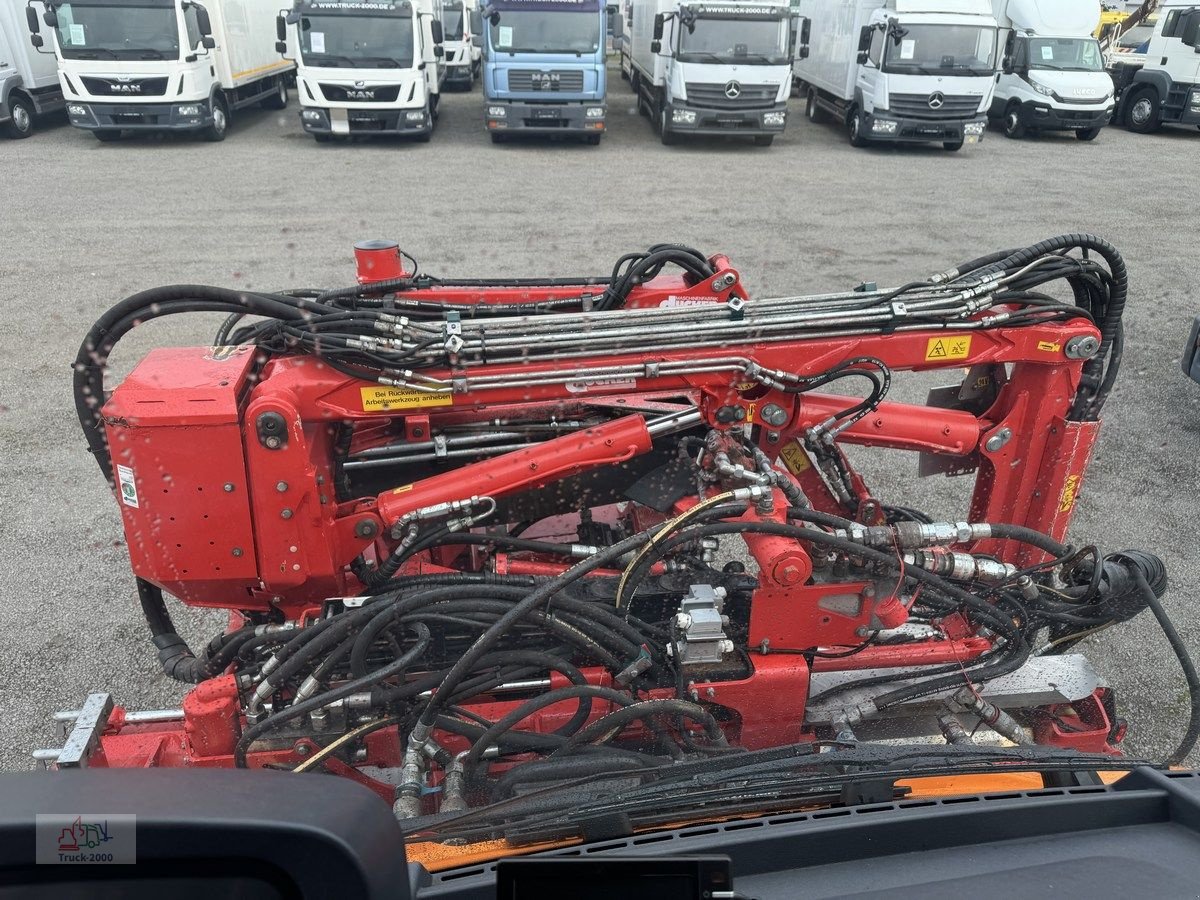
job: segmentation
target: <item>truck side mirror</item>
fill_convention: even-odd
[[[860,51],[857,55],[857,61],[859,65],[863,65],[867,63],[869,59],[869,52],[865,51]]]
[[[1011,56],[1005,56],[1002,60],[1002,64],[1001,68],[1003,73],[1006,75],[1010,75],[1014,73],[1013,60]]]
[[[438,18],[431,21],[431,31],[433,42],[435,45],[435,56],[440,56],[441,54],[436,52],[436,45],[442,44],[444,39],[444,35],[442,23]]]
[[[43,46],[44,42],[42,36],[39,34],[33,34],[30,38],[32,46],[39,49]]]
[[[650,47],[652,53],[657,54],[661,52],[662,45],[660,40],[655,40],[651,42]]]
[[[47,9],[43,15],[43,20],[48,27],[57,28],[59,23],[56,11],[52,9]]]
[[[36,10],[31,6],[26,6],[26,16],[28,29],[31,35],[40,35],[40,25]]]
[[[653,39],[656,41],[661,41],[664,29],[664,15],[660,13],[655,16],[653,31]]]
[[[286,22],[284,17],[282,14],[276,16],[276,26],[277,42],[286,42]]]
[[[478,34],[474,34],[472,38],[472,45],[473,47],[482,49],[483,45],[482,35]]]
[[[201,40],[202,46],[207,49],[212,49],[216,47],[215,39],[210,35],[202,35]]]
[[[207,10],[199,4],[195,4],[197,26],[202,36],[211,36],[212,32],[211,21]],[[204,46],[211,48],[216,44],[206,44]]]
[[[874,26],[864,26],[860,33],[860,38],[858,50],[860,54],[869,53],[871,43],[873,38]],[[864,61],[860,59],[860,62]]]
[[[801,60],[809,58],[810,53],[811,19],[807,18],[803,18],[800,29],[799,45],[796,58]]]

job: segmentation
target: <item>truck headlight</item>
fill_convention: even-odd
[[[1200,91],[1194,91],[1190,96],[1190,106],[1194,109],[1200,109]]]
[[[87,107],[79,104],[68,104],[67,109],[69,116],[84,117],[88,115]]]
[[[605,114],[605,109],[602,107],[588,107],[586,110],[586,118],[603,118]]]
[[[1044,96],[1052,97],[1054,93],[1052,89],[1041,84],[1036,81],[1031,80],[1030,83],[1031,87],[1038,93]]]
[[[898,122],[894,120],[882,118],[874,118],[872,121],[872,132],[880,134],[893,134],[897,133],[898,127]]]
[[[696,111],[688,109],[672,109],[672,123],[677,124],[695,125],[697,117]]]
[[[419,122],[424,120],[425,116],[424,110],[416,110],[414,111],[409,111],[405,113],[405,119],[409,122]]]
[[[495,118],[504,118],[506,115],[506,107],[502,106],[488,106],[487,111],[488,116]]]
[[[305,109],[301,111],[301,116],[304,121],[315,123],[320,123],[324,121],[324,114],[320,110],[312,109]]]
[[[983,134],[985,130],[985,122],[969,122],[964,125],[964,134],[967,135],[978,136]]]
[[[196,104],[187,104],[176,107],[178,115],[183,116],[199,116],[201,113],[201,107]]]
[[[786,118],[786,112],[782,110],[765,112],[762,117],[763,124],[770,126],[781,126],[785,124]]]

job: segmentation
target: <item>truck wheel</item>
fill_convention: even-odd
[[[21,139],[29,137],[33,132],[33,110],[31,102],[23,97],[13,96],[10,100],[10,106],[11,120],[3,126],[4,132],[7,137],[14,139]]]
[[[1075,134],[1078,140],[1088,142],[1094,141],[1099,135],[1102,129],[1099,126],[1094,128],[1076,130]]]
[[[1126,126],[1135,133],[1144,134],[1155,132],[1162,126],[1162,114],[1157,91],[1153,88],[1148,87],[1141,90],[1131,98],[1126,111]]]
[[[203,139],[210,142],[219,142],[225,139],[228,126],[228,116],[224,100],[220,98],[214,98],[213,105],[213,122],[201,132]]]
[[[754,137],[754,142],[755,146],[763,147],[767,147],[771,146],[774,140],[775,135],[759,135]]]
[[[864,136],[864,126],[862,112],[855,108],[851,113],[848,124],[849,136],[849,141],[852,146],[858,148],[866,147],[868,143],[868,139]]]
[[[585,143],[589,145],[599,145],[601,142],[602,134],[591,134],[585,136]]]
[[[320,133],[315,133],[312,135],[316,143],[328,143],[333,140],[332,135]]]
[[[667,111],[665,106],[661,106],[659,110],[658,119],[658,129],[661,142],[664,145],[674,145],[676,142],[676,135],[670,130],[667,119]]]
[[[121,131],[118,129],[100,129],[92,132],[95,138],[102,142],[115,142],[121,138]]]
[[[277,80],[276,91],[260,102],[263,108],[274,110],[281,110],[286,108],[288,104],[288,88],[284,77],[280,76]]]
[[[821,117],[821,111],[818,103],[818,99],[816,89],[810,87],[807,92],[805,109],[806,117],[812,122],[816,123],[820,121]]]
[[[1020,109],[1017,104],[1013,104],[1006,110],[1003,122],[1003,129],[1005,136],[1011,139],[1016,140],[1023,138],[1026,134],[1026,127],[1021,123],[1020,116]]]
[[[505,142],[507,135],[497,132],[490,132],[491,142],[494,144],[500,144]]]
[[[964,147],[964,141],[960,139],[960,140],[952,142],[944,142],[943,145],[944,149],[949,152],[958,152]]]

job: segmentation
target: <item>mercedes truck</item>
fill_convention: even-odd
[[[994,11],[1000,29],[999,44],[1002,49],[1002,61],[990,113],[991,120],[1000,122],[1006,136],[1015,139],[1043,131],[1071,131],[1082,141],[1094,140],[1111,118],[1115,105],[1113,80],[1105,69],[1102,48],[1093,33],[1099,28],[1101,11],[1095,0],[994,0]]]
[[[983,140],[996,83],[997,27],[990,0],[799,0],[799,11],[811,21],[810,54],[795,64],[796,86],[805,100],[806,116],[815,122],[827,116],[847,129],[850,143],[859,148],[875,142],[912,142],[941,143],[949,152]]]
[[[319,143],[349,137],[406,136],[428,142],[438,117],[438,100],[445,73],[440,0],[297,0],[291,11],[276,18],[277,51],[297,62],[297,94],[301,107],[299,115],[303,129]]]
[[[272,25],[279,0],[89,0],[49,0],[42,19],[50,30],[70,124],[92,132],[101,141],[117,140],[125,131],[148,132],[180,131],[197,133],[211,141],[224,140],[234,111],[253,105],[282,110],[288,103],[288,84],[295,66],[274,53]],[[29,25],[35,47],[44,43],[39,22],[32,16]]]
[[[444,86],[470,90],[480,75],[482,23],[481,11],[477,0],[444,0],[442,7],[444,61],[446,72]]]
[[[663,144],[670,144],[683,135],[751,136],[757,145],[768,146],[785,130],[793,60],[805,53],[806,28],[786,4],[740,0],[717,2],[692,2],[677,0],[633,0],[631,39],[632,70],[631,81],[641,111],[648,115]]]
[[[1165,124],[1200,126],[1200,3],[1163,0],[1158,7],[1158,17],[1144,51],[1113,54],[1110,58],[1110,70],[1117,93],[1117,109],[1114,119],[1136,133],[1150,133],[1158,130]]]
[[[493,142],[498,143],[515,134],[580,136],[589,143],[598,144],[606,128],[606,9],[602,0],[492,0],[484,9],[486,20],[483,38],[483,83],[485,124]]]
[[[27,16],[35,23],[43,11],[42,3],[23,0],[0,0],[0,134],[16,139],[25,138],[33,133],[36,118],[61,110],[65,104],[58,78],[56,57],[49,51],[32,45],[26,34]]]

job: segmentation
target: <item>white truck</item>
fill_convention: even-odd
[[[300,117],[303,128],[319,142],[354,136],[411,136],[422,142],[430,140],[438,115],[438,101],[445,74],[441,0],[297,0],[292,10],[277,20],[278,51],[297,60],[297,94],[301,104]]]
[[[101,141],[117,140],[124,131],[193,131],[210,141],[224,140],[233,111],[258,103],[270,109],[284,109],[288,100],[288,83],[295,65],[280,59],[273,49],[272,24],[279,0],[101,0],[47,0],[43,21],[50,27],[70,124],[92,132]],[[35,18],[28,23],[36,46],[44,42]]]
[[[64,102],[57,74],[57,62],[52,52],[33,46],[27,36],[27,15],[35,20],[44,11],[40,2],[26,4],[26,0],[0,0],[0,133],[17,140],[33,134],[35,118],[61,110]]]
[[[478,0],[444,0],[442,9],[444,60],[446,68],[444,87],[460,87],[470,91],[480,74],[481,52],[482,18]]]
[[[752,136],[756,145],[769,146],[785,128],[791,84],[791,66],[797,54],[804,54],[804,26],[786,4],[740,0],[695,3],[687,0],[632,0],[632,20],[630,36],[631,82],[641,111],[650,116],[663,144],[673,144],[679,135],[703,135]]]
[[[1101,9],[1095,0],[994,0],[994,11],[1000,30],[999,44],[1003,49],[1001,72],[996,85],[989,117],[1000,122],[1007,137],[1017,139],[1032,131],[1073,131],[1079,140],[1093,141],[1111,118],[1115,106],[1113,80],[1105,69],[1102,49],[1094,35],[1100,24]]]
[[[817,121],[825,114],[847,127],[850,143],[858,148],[873,142],[935,142],[952,152],[983,140],[995,82],[997,27],[989,0],[800,0],[799,11],[811,21],[810,54],[795,64],[795,78],[810,120]]]
[[[1152,133],[1166,124],[1200,125],[1200,3],[1180,0],[1164,0],[1158,6],[1158,17],[1144,52],[1120,53],[1111,55],[1109,67],[1117,93],[1117,110],[1113,118],[1137,133]]]

